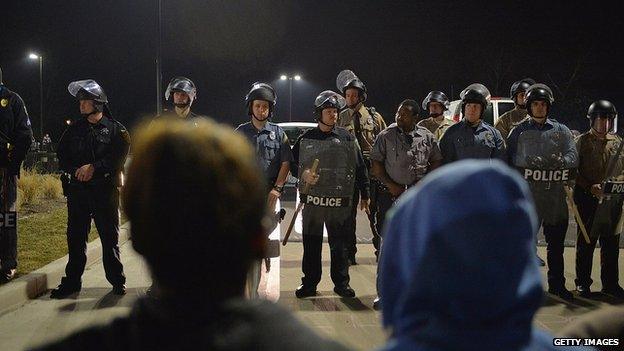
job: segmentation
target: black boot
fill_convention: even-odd
[[[618,285],[615,285],[617,286],[603,288],[601,293],[606,294],[612,296],[619,299],[624,299],[624,289]]]
[[[126,293],[126,288],[125,284],[121,284],[119,285],[115,285],[112,290],[113,294],[118,295],[125,295]]]
[[[51,291],[50,298],[55,299],[62,299],[68,297],[68,296],[78,292],[81,290],[81,283],[72,282],[67,279],[67,277],[63,277],[59,286]]]
[[[552,287],[548,289],[549,293],[559,297],[560,298],[567,301],[570,301],[574,299],[573,294],[564,287]]]
[[[14,278],[16,273],[16,269],[3,269],[1,270],[0,271],[0,284],[2,284],[6,283],[10,281]]]
[[[314,296],[317,294],[316,287],[312,287],[306,286],[302,284],[296,289],[295,294],[297,298],[302,298]]]
[[[577,289],[579,296],[586,298],[592,297],[591,296],[591,290],[589,286],[586,286],[581,285],[577,286]]]
[[[355,293],[353,289],[348,285],[347,285],[339,287],[337,285],[334,289],[334,292],[340,296],[343,297],[347,298],[351,298],[355,297]]]

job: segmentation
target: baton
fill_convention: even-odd
[[[575,203],[574,203],[572,191],[568,186],[564,185],[563,187],[565,191],[567,196],[566,197],[571,208],[572,208],[573,214],[580,228],[584,238],[587,244],[590,244],[590,240],[585,226],[578,211],[578,209]]]
[[[294,226],[296,219],[304,204],[304,202],[300,202],[297,207],[294,213],[286,233],[282,243],[283,247],[287,244],[288,240]],[[310,171],[314,174],[316,174],[319,163],[319,159],[314,159],[313,164]],[[302,194],[308,194],[311,184],[306,182]]]

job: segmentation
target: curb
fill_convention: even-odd
[[[36,270],[18,278],[0,287],[0,316],[22,305],[32,299],[35,299],[48,291],[48,289],[55,288],[59,283],[65,272],[65,266],[68,260],[68,254]],[[101,242],[99,237],[87,244],[87,258],[86,267],[91,266],[102,258]],[[119,243],[120,246],[126,243],[129,239],[129,221],[120,226]]]

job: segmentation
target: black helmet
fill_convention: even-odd
[[[606,100],[597,100],[591,104],[588,110],[587,117],[593,123],[594,119],[598,117],[606,117],[610,119],[615,119],[617,116],[617,112],[615,106],[610,102]]]
[[[436,102],[440,103],[443,107],[445,111],[448,110],[450,103],[448,98],[443,92],[439,91],[432,91],[428,93],[428,94],[424,99],[422,103],[422,108],[426,111],[428,111],[428,107],[430,102]]]
[[[245,98],[245,103],[247,107],[249,115],[252,115],[252,104],[254,100],[263,100],[269,102],[269,116],[271,116],[273,112],[274,107],[276,103],[276,94],[273,88],[269,84],[260,82],[255,82],[252,86],[249,92]]]
[[[537,83],[532,79],[530,78],[526,78],[515,82],[511,85],[510,92],[510,99],[514,100],[516,95],[521,92],[526,92],[528,88],[532,85]]]
[[[187,94],[190,99],[190,104],[196,97],[196,88],[194,83],[188,78],[179,76],[180,77],[175,77],[171,79],[165,92],[165,99],[168,100],[170,99],[173,92],[183,92]]]
[[[461,103],[461,108],[462,114],[464,114],[466,104],[471,103],[477,103],[482,106],[481,113],[481,117],[482,117],[489,103],[491,96],[490,92],[483,84],[477,83],[473,83],[467,87],[460,93]]]
[[[108,99],[102,87],[95,81],[91,79],[83,80],[71,82],[68,86],[68,92],[78,100],[93,100],[95,111],[102,112],[110,116],[111,114],[108,105]]]
[[[94,100],[96,103],[103,104],[109,103],[107,97],[104,91],[100,85],[95,81],[91,79],[83,80],[71,82],[68,86],[68,90],[71,95],[75,97],[79,100]]]
[[[544,84],[538,83],[532,85],[527,89],[525,97],[526,101],[527,111],[530,116],[533,117],[531,106],[532,102],[537,101],[543,101],[547,102],[549,111],[550,107],[554,101],[554,97],[551,89]]]
[[[367,90],[365,85],[359,78],[355,77],[347,82],[343,87],[342,90],[343,95],[346,95],[346,91],[351,88],[355,88],[359,90],[360,94],[360,97],[362,102],[366,101],[367,97]]]
[[[314,105],[315,109],[315,113],[317,120],[321,115],[323,110],[327,108],[335,108],[339,110],[343,109],[346,105],[346,101],[341,95],[331,90],[327,90],[322,92],[316,97]]]
[[[608,128],[609,133],[617,133],[617,122],[613,122],[617,119],[617,111],[614,105],[610,102],[606,100],[597,100],[591,104],[588,110],[587,117],[590,121],[591,128],[594,128],[594,122],[596,118],[601,117],[605,117],[609,119]]]

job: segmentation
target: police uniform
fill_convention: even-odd
[[[548,279],[549,291],[561,291],[565,289],[564,267],[563,253],[564,249],[564,240],[568,225],[568,210],[565,198],[565,194],[562,183],[550,183],[528,182],[533,195],[540,224],[543,226],[543,231],[547,244]],[[531,117],[522,122],[512,130],[508,138],[508,164],[516,166],[520,134],[526,131],[555,132],[563,134],[571,140],[572,136],[570,130],[564,125],[551,118],[547,118],[542,126]],[[561,149],[563,164],[561,168],[574,168],[578,163],[578,154],[573,142]],[[549,219],[554,217],[556,220]]]
[[[67,128],[59,142],[57,153],[60,169],[69,174],[69,181],[66,185],[66,191],[68,210],[68,223],[67,234],[69,254],[69,260],[66,267],[66,276],[61,283],[79,287],[86,262],[86,248],[87,238],[93,217],[102,244],[103,262],[107,280],[115,287],[125,284],[126,279],[120,259],[118,242],[119,232],[119,196],[120,176],[130,145],[129,133],[123,125],[104,113],[99,122],[92,124],[85,118],[78,119]],[[85,183],[73,178],[77,169],[85,164],[92,164],[94,168],[93,178]]]
[[[417,126],[412,132],[407,133],[401,130],[395,122],[378,135],[371,153],[371,160],[382,163],[387,174],[394,182],[407,188],[412,186],[423,177],[428,171],[430,164],[441,161],[442,157],[437,141],[432,133],[425,128]],[[377,196],[378,211],[376,215],[377,233],[383,234],[383,225],[386,214],[396,200],[384,184],[379,189]],[[372,238],[377,254],[380,246],[380,238]]]
[[[507,112],[500,116],[494,126],[502,135],[503,139],[507,139],[511,130],[523,121],[528,117],[526,109],[522,109],[517,106],[515,108]]]
[[[482,159],[495,158],[505,160],[505,146],[500,132],[486,122],[481,120],[476,127],[471,126],[466,120],[462,121],[449,127],[440,141],[440,148],[443,158],[445,164],[458,160],[471,158],[478,159]]]
[[[588,289],[592,283],[591,274],[594,249],[597,241],[600,241],[601,261],[601,278],[603,289],[608,291],[619,289],[618,276],[619,234],[617,226],[621,216],[623,201],[622,197],[603,198],[602,204],[590,191],[593,184],[601,184],[604,180],[610,156],[614,154],[622,139],[618,136],[611,134],[607,134],[605,139],[597,138],[592,129],[576,138],[576,144],[579,156],[579,165],[574,192],[574,199],[583,223],[588,231],[590,239],[589,245],[584,239],[579,227],[576,250],[576,286]],[[603,206],[611,212],[609,216],[611,220],[606,226],[594,222],[594,218],[599,206]]]
[[[325,208],[306,204],[302,211],[303,221],[303,244],[304,250],[302,264],[303,277],[302,282],[304,289],[315,290],[321,278],[321,251],[323,239],[323,224],[327,228],[328,238],[331,254],[331,278],[336,288],[343,289],[349,286],[349,279],[347,256],[349,241],[347,232],[350,208]],[[334,139],[340,142],[355,142],[355,137],[345,129],[337,127],[326,134],[317,127],[307,131],[300,136],[293,147],[293,154],[294,160],[291,165],[291,173],[297,176],[299,169],[300,142],[305,139],[318,140],[329,140]],[[369,198],[369,183],[367,170],[360,152],[355,153],[356,160],[355,185],[364,200]],[[357,208],[357,199],[353,199],[352,206]]]
[[[353,109],[348,108],[340,112],[337,125],[344,128],[355,136],[363,155],[366,166],[370,173],[370,154],[377,136],[382,131],[387,128],[387,126],[382,116],[372,108],[365,107],[363,103],[360,103]],[[357,210],[357,206],[354,206],[349,220],[348,235],[348,252],[350,259],[354,261],[357,250],[356,224]],[[371,178],[370,183],[370,213],[369,218],[370,224],[373,228],[377,227],[375,223],[377,209],[376,200],[377,189],[381,184],[376,180]],[[353,198],[355,204],[360,196],[358,188],[356,186]],[[374,241],[379,241],[378,234],[373,231]]]
[[[434,135],[437,141],[440,141],[442,137],[446,131],[449,127],[456,123],[452,120],[445,117],[441,122],[437,122],[435,117],[429,117],[422,120],[417,123],[417,126],[426,128]]]
[[[282,162],[293,162],[293,157],[292,152],[288,142],[288,138],[284,130],[278,125],[267,121],[262,130],[257,130],[251,121],[238,126],[235,130],[240,132],[247,137],[247,138],[255,148],[260,166],[263,169],[268,188],[268,192],[273,186],[277,179]]]
[[[0,284],[13,278],[17,264],[17,218],[15,205],[17,193],[17,180],[21,165],[30,147],[32,139],[32,132],[29,118],[23,101],[19,95],[2,85],[0,76],[0,172],[3,191],[0,202],[4,216],[0,229]]]

